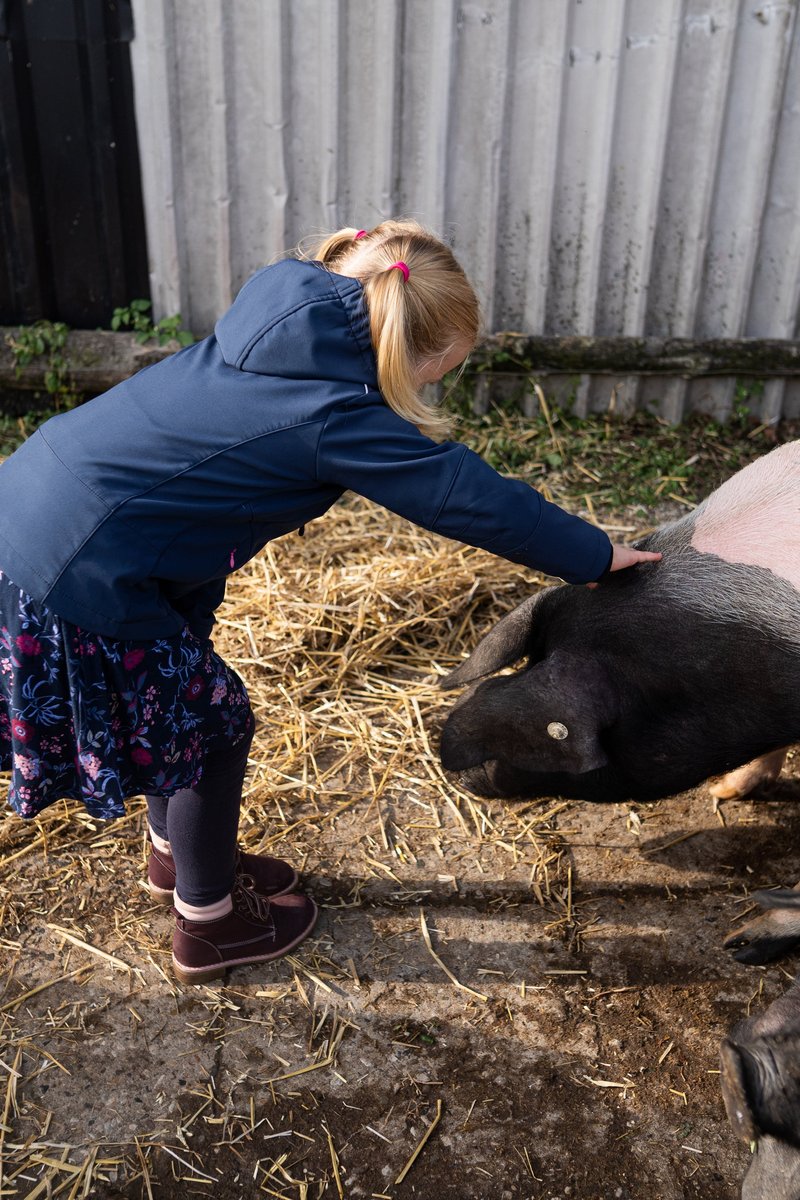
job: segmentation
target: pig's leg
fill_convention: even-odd
[[[786,757],[787,747],[761,756],[737,769],[715,779],[709,786],[710,794],[719,800],[725,800],[741,798],[747,795],[762,783],[775,781],[780,774]]]
[[[753,897],[766,911],[740,926],[725,939],[724,947],[732,952],[734,958],[743,963],[759,965],[779,957],[793,949],[800,940],[800,883],[795,888],[756,892]]]

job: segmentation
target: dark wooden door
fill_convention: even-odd
[[[137,298],[149,298],[146,245],[129,50],[134,30],[130,0],[0,0],[0,324],[16,324],[43,318],[63,321],[75,328],[107,326],[114,308]]]

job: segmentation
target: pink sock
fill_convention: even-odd
[[[152,830],[148,823],[148,828],[152,845],[160,852],[171,856],[170,842],[162,838]]]
[[[174,906],[177,912],[186,919],[199,922],[208,922],[217,920],[229,914],[233,907],[230,893],[218,901],[210,905],[198,906],[193,906],[181,900],[175,890],[173,896]]]

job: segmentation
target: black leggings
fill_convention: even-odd
[[[149,826],[156,835],[169,841],[176,872],[176,892],[185,903],[200,906],[214,903],[229,894],[233,885],[242,789],[252,732],[235,746],[212,751],[206,756],[202,779],[196,788],[179,791],[168,799],[147,796]]]

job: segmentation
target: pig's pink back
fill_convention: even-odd
[[[700,552],[714,554],[727,561],[767,568],[800,590],[800,442],[796,441],[779,447],[739,472],[713,493],[696,511],[692,546]]]

